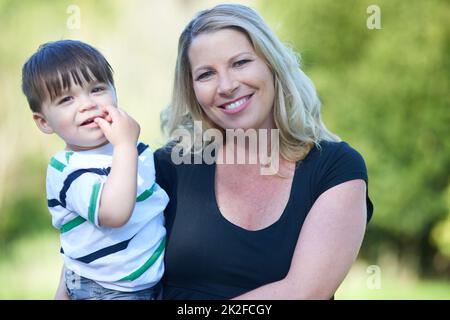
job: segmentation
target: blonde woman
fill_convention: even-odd
[[[367,172],[363,158],[358,152],[327,130],[320,117],[320,103],[312,83],[299,67],[297,56],[279,40],[255,11],[245,6],[233,4],[218,6],[198,13],[180,35],[172,102],[163,114],[163,130],[180,141],[179,130],[194,133],[194,123],[200,123],[202,129],[211,131],[216,138],[202,143],[204,152],[210,144],[217,146],[211,153],[217,161],[188,161],[173,163],[179,154],[176,143],[170,143],[155,153],[157,181],[169,193],[170,201],[165,213],[168,232],[163,297],[167,299],[331,299],[345,277],[358,254],[373,207],[367,192]],[[236,161],[239,151],[248,159],[262,147],[272,151],[264,162],[258,151],[253,163]],[[252,130],[257,132],[256,139],[257,149],[250,147],[251,142],[238,145],[239,137]],[[276,174],[261,174],[261,169],[278,161]],[[238,138],[228,139],[230,132]]]

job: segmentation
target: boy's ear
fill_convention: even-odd
[[[51,134],[54,132],[50,125],[48,123],[43,114],[42,114],[38,112],[33,112],[33,119],[35,122],[37,126],[42,132],[47,134]]]

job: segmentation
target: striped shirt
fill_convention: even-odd
[[[134,210],[128,222],[119,228],[100,227],[98,217],[101,192],[107,177],[111,169],[113,146],[109,144],[93,150],[79,152],[67,151],[60,151],[52,157],[48,166],[46,182],[48,205],[52,218],[53,226],[60,231],[61,249],[64,259],[65,266],[81,276],[95,281],[105,288],[128,292],[142,290],[153,286],[158,283],[164,273],[163,256],[165,245],[164,210],[169,200],[166,192],[155,183],[155,174],[153,154],[147,145],[138,143],[138,169],[136,203]]]

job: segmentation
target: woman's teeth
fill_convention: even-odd
[[[233,103],[225,105],[224,108],[227,110],[231,110],[237,108],[246,102],[249,98],[248,96],[247,96]]]

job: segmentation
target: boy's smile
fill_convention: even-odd
[[[112,85],[96,81],[88,82],[83,82],[82,86],[76,84],[72,81],[70,89],[63,92],[52,100],[46,99],[42,105],[42,112],[33,114],[33,117],[39,128],[45,133],[55,133],[63,139],[66,143],[66,149],[76,151],[89,150],[103,145],[108,142],[100,128],[93,120],[98,117],[106,118],[107,114],[102,109],[103,106],[111,105],[117,107],[116,93]]]
[[[98,127],[98,126],[94,121],[95,119],[100,117],[101,118],[102,118],[106,117],[102,114],[100,115],[98,115],[90,117],[82,123],[81,124],[80,126],[87,127]]]

